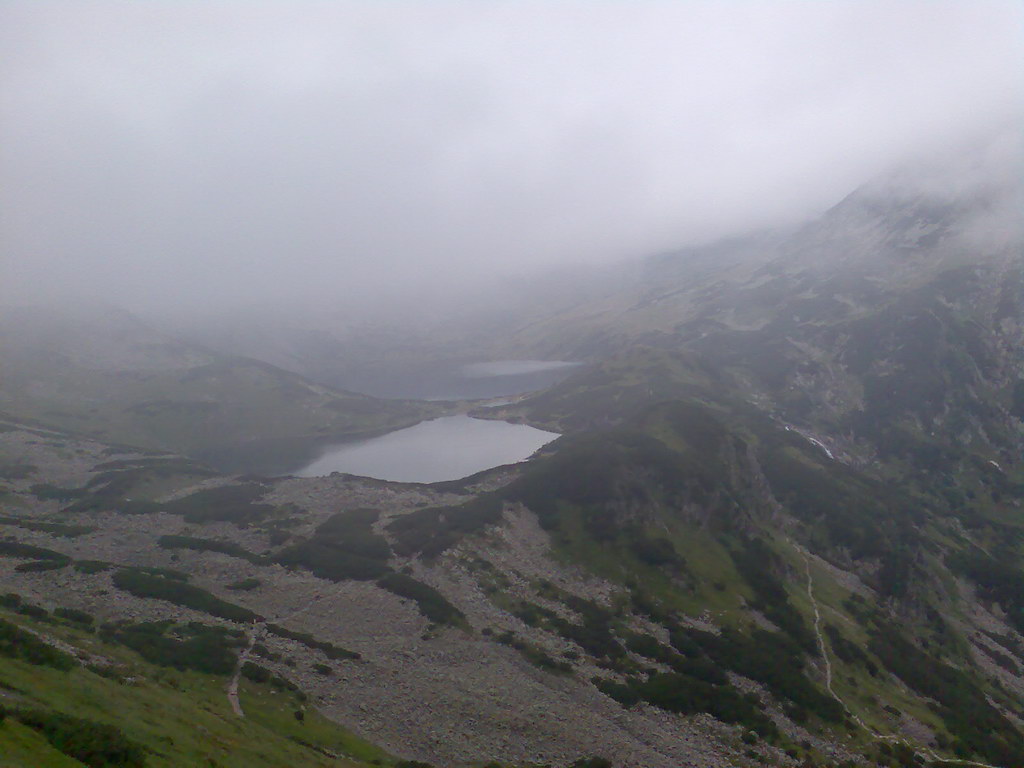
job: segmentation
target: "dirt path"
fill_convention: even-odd
[[[240,717],[245,717],[244,712],[240,704],[238,693],[239,682],[242,668],[253,648],[262,630],[254,629],[250,636],[248,645],[239,655],[234,672],[227,689],[227,696],[234,714]]]
[[[920,753],[929,760],[933,762],[939,761],[980,768],[1000,768],[1002,767],[974,761],[939,756],[927,748],[912,743],[900,736],[879,734],[865,723],[859,716],[852,712],[845,702],[832,688],[832,667],[823,635],[820,629],[821,617],[819,607],[814,595],[810,556],[806,550],[792,541],[794,548],[804,557],[807,576],[807,591],[814,614],[814,630],[825,668],[825,686],[831,696],[841,705],[848,716],[876,740],[902,744]]]
[[[234,714],[240,717],[245,717],[239,698],[238,693],[241,671],[256,643],[266,630],[264,625],[268,622],[278,622],[293,618],[307,611],[320,601],[321,595],[317,594],[306,603],[290,613],[264,620],[260,620],[254,627],[250,635],[248,645],[239,655],[233,675],[227,687],[227,698]],[[335,596],[344,587],[340,586],[331,593]]]

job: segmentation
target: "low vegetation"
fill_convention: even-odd
[[[193,622],[182,625],[175,625],[170,621],[143,623],[120,622],[102,626],[99,635],[105,641],[122,645],[135,651],[147,661],[160,666],[173,668],[180,671],[191,670],[204,673],[226,675],[232,672],[237,661],[236,649],[246,643],[243,633]]]
[[[397,595],[414,601],[422,614],[431,621],[437,624],[445,624],[457,626],[465,623],[465,616],[439,592],[435,589],[405,574],[392,572],[378,580],[378,586]]]
[[[220,599],[205,590],[186,583],[178,579],[136,568],[122,568],[113,575],[113,585],[138,597],[162,600],[236,622],[250,622],[258,618],[257,613]]]
[[[370,509],[354,509],[335,514],[317,528],[309,539],[290,546],[277,553],[275,560],[285,565],[303,567],[320,577],[334,581],[349,579],[364,580],[378,579],[391,571],[388,562],[391,555],[391,548],[383,537],[373,531],[372,527],[379,515],[379,511]]]
[[[264,564],[268,562],[262,557],[253,553],[234,543],[180,535],[162,535],[158,541],[159,547],[167,549],[188,549],[203,552],[215,552],[246,560],[254,564]]]
[[[120,729],[114,726],[62,713],[35,709],[15,709],[9,714],[24,725],[41,733],[52,746],[60,752],[91,768],[143,768],[146,764],[146,750],[136,743],[128,739]]]
[[[271,514],[275,509],[271,506],[257,501],[267,492],[267,488],[259,483],[247,483],[239,485],[228,485],[202,490],[163,504],[161,509],[168,513],[181,515],[188,523],[200,523],[224,521],[242,525],[252,524]]]
[[[44,666],[63,671],[70,670],[78,666],[77,660],[69,654],[56,648],[40,639],[34,634],[5,619],[0,618],[0,656],[24,661],[34,665]]]
[[[320,651],[332,660],[357,660],[361,658],[360,654],[325,641],[318,640],[310,634],[289,630],[275,623],[266,623],[266,630],[278,636],[298,642],[309,648]]]

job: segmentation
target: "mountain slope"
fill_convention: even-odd
[[[0,433],[4,478],[0,578],[26,602],[95,612],[101,641],[167,661],[199,638],[220,637],[229,654],[250,646],[264,672],[248,669],[256,679],[292,681],[326,717],[403,758],[456,766],[486,761],[567,766],[596,754],[619,766],[1024,765],[1024,393],[1020,229],[1001,227],[1005,188],[940,197],[902,181],[865,188],[796,233],[759,237],[649,262],[647,275],[579,306],[532,318],[493,351],[583,357],[589,365],[549,390],[478,412],[479,417],[522,420],[565,433],[529,462],[430,487],[349,477],[279,478],[223,475],[185,456],[151,456],[10,420]],[[216,405],[234,407],[203,371],[221,364],[286,385],[295,379],[257,364],[222,361],[187,368]],[[213,688],[229,688],[229,665],[199,672]],[[125,410],[126,429],[151,428],[152,417]],[[309,418],[322,418],[323,403],[312,399]]]
[[[94,436],[107,441],[198,456],[224,467],[243,466],[281,471],[282,456],[298,465],[294,455],[313,451],[319,442],[408,425],[439,409],[419,404],[379,400],[318,385],[263,362],[215,353],[158,333],[129,314],[105,307],[67,311],[28,309],[7,311],[0,320],[0,357],[4,373],[0,410],[14,417]]]

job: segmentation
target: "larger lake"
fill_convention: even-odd
[[[523,425],[457,415],[426,421],[411,427],[366,440],[332,446],[316,460],[292,474],[302,477],[324,476],[334,471],[392,481],[425,483],[459,479],[491,467],[522,461],[560,435]]]

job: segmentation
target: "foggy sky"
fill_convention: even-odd
[[[1014,2],[602,2],[367,2],[352,3],[6,2],[0,6],[0,248],[0,302],[72,292],[125,304],[194,309],[254,301],[366,301],[396,288],[430,291],[435,286],[574,262],[602,263],[797,220],[825,209],[865,180],[912,155],[945,150],[983,132],[1020,124],[1024,5]]]

